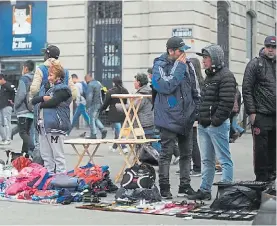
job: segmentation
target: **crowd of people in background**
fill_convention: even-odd
[[[176,173],[180,175],[180,180],[178,196],[186,196],[190,199],[210,200],[212,186],[215,174],[222,174],[222,181],[229,182],[233,180],[233,163],[230,150],[230,144],[234,142],[245,133],[245,129],[239,125],[238,120],[242,104],[242,96],[245,109],[249,116],[254,142],[254,171],[257,181],[267,181],[276,179],[276,36],[269,36],[265,40],[259,55],[250,61],[246,67],[242,87],[242,95],[234,74],[224,65],[224,53],[221,47],[214,44],[206,47],[196,54],[203,58],[202,63],[205,70],[205,77],[202,74],[200,61],[196,58],[187,58],[186,53],[189,48],[180,37],[171,37],[166,44],[166,52],[154,60],[153,67],[149,68],[146,73],[139,73],[134,76],[134,88],[137,94],[152,94],[152,100],[148,98],[143,99],[138,110],[138,116],[147,138],[157,134],[160,140],[158,144],[152,145],[160,152],[159,167],[158,172],[161,197],[168,199],[172,198],[170,179],[170,166],[174,155],[173,164],[179,164],[179,169]],[[66,164],[63,143],[65,136],[70,136],[72,130],[77,124],[81,115],[90,129],[88,139],[106,138],[107,130],[101,121],[99,116],[108,109],[108,119],[112,124],[115,139],[119,138],[119,134],[125,117],[120,101],[116,98],[110,98],[114,94],[129,94],[120,77],[113,77],[113,87],[104,94],[102,84],[94,78],[93,74],[87,74],[83,81],[75,74],[69,75],[69,71],[64,68],[59,60],[60,51],[57,46],[51,45],[45,49],[44,64],[36,68],[34,61],[28,60],[24,63],[18,87],[10,83],[3,74],[0,74],[0,127],[1,145],[9,145],[14,134],[18,131],[22,141],[22,154],[31,156],[34,162],[44,165],[51,174],[62,173],[66,172]],[[203,176],[200,188],[196,192],[191,186],[191,176]],[[13,108],[18,120],[17,128],[13,130],[11,124],[11,117]],[[70,106],[73,100],[77,106],[71,122],[70,115]],[[117,144],[112,144],[111,151],[116,152],[118,148]],[[127,147],[122,143],[123,152],[128,153]],[[125,107],[129,109],[129,103],[125,101]]]

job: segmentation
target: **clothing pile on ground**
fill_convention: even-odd
[[[29,159],[22,156],[12,162],[11,166],[6,166],[0,163],[0,197],[4,198],[34,201],[38,201],[43,203],[60,204],[69,204],[72,202],[81,202],[83,199],[83,195],[85,191],[89,191],[97,188],[97,192],[109,192],[116,191],[117,187],[112,183],[109,177],[109,166],[99,166],[89,163],[85,166],[73,170],[63,174],[50,175],[45,167],[33,162]]]

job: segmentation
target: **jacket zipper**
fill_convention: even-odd
[[[209,109],[210,111],[210,121],[211,119],[211,111],[212,107],[211,105]]]

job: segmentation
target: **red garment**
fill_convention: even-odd
[[[17,158],[13,161],[12,162],[13,167],[17,169],[19,173],[23,168],[30,166],[29,165],[33,162],[29,159],[24,157],[25,156],[21,156]]]
[[[103,169],[99,166],[94,166],[90,168],[81,169],[83,168],[78,168],[74,170],[74,173],[68,175],[71,176],[77,177],[84,180],[86,184],[92,184],[97,182],[103,180],[104,176],[102,170]]]
[[[32,189],[30,190],[26,190],[19,193],[17,197],[19,199],[28,200],[32,200],[32,195],[34,195],[37,190],[38,189]]]

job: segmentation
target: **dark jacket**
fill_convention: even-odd
[[[16,92],[16,87],[12,84],[10,82],[6,81],[6,83],[0,86],[0,99],[1,97],[0,104],[0,109],[2,109],[8,106],[13,106],[12,102],[14,101],[14,97]]]
[[[70,119],[70,109],[69,107],[72,100],[72,95],[69,86],[61,83],[57,84],[50,88],[45,87],[45,91],[40,93],[44,93],[43,95],[33,98],[32,102],[34,105],[38,104],[36,115],[36,120],[40,114],[42,108],[42,115],[45,131],[47,133],[57,133],[66,134],[68,130],[69,130],[71,126]],[[50,96],[52,97],[49,101],[43,102],[43,96]]]
[[[258,58],[252,59],[247,65],[245,70],[243,82],[242,89],[243,96],[246,113],[249,115],[253,113],[259,113],[267,115],[275,115],[276,111],[276,59],[270,59],[264,54],[262,50],[261,50]]]
[[[233,108],[235,95],[236,91],[236,81],[234,76],[232,72],[228,68],[223,65],[224,57],[223,50],[216,45],[212,45],[204,49],[208,52],[212,59],[212,64],[216,66],[216,69],[210,69],[205,71],[207,75],[202,89],[201,94],[200,115],[199,124],[205,127],[212,125],[217,127],[221,125],[224,121],[228,119],[231,113]]]
[[[154,60],[152,83],[153,88],[157,92],[154,103],[154,122],[156,127],[167,129],[175,133],[186,135],[191,129],[197,114],[197,109],[196,107],[199,102],[199,91],[196,87],[197,80],[192,64],[188,62],[185,64],[181,62],[170,60],[166,53]]]
[[[129,93],[128,90],[123,87],[114,87],[110,89],[106,94],[105,100],[100,110],[100,112],[101,112],[105,110],[109,107],[108,118],[109,121],[113,123],[118,122],[123,122],[125,118],[125,116],[124,112],[118,111],[115,106],[118,103],[120,103],[120,100],[117,98],[112,98],[111,95],[116,94],[127,94]],[[127,99],[124,99],[124,104],[126,104],[127,103]]]
[[[29,92],[30,86],[32,82],[34,74],[32,73],[29,74],[26,74],[21,76],[15,97],[14,104],[14,108],[16,115],[19,115],[32,112],[27,108],[27,102],[26,97],[27,99],[27,93]],[[26,80],[26,82],[23,81]]]

